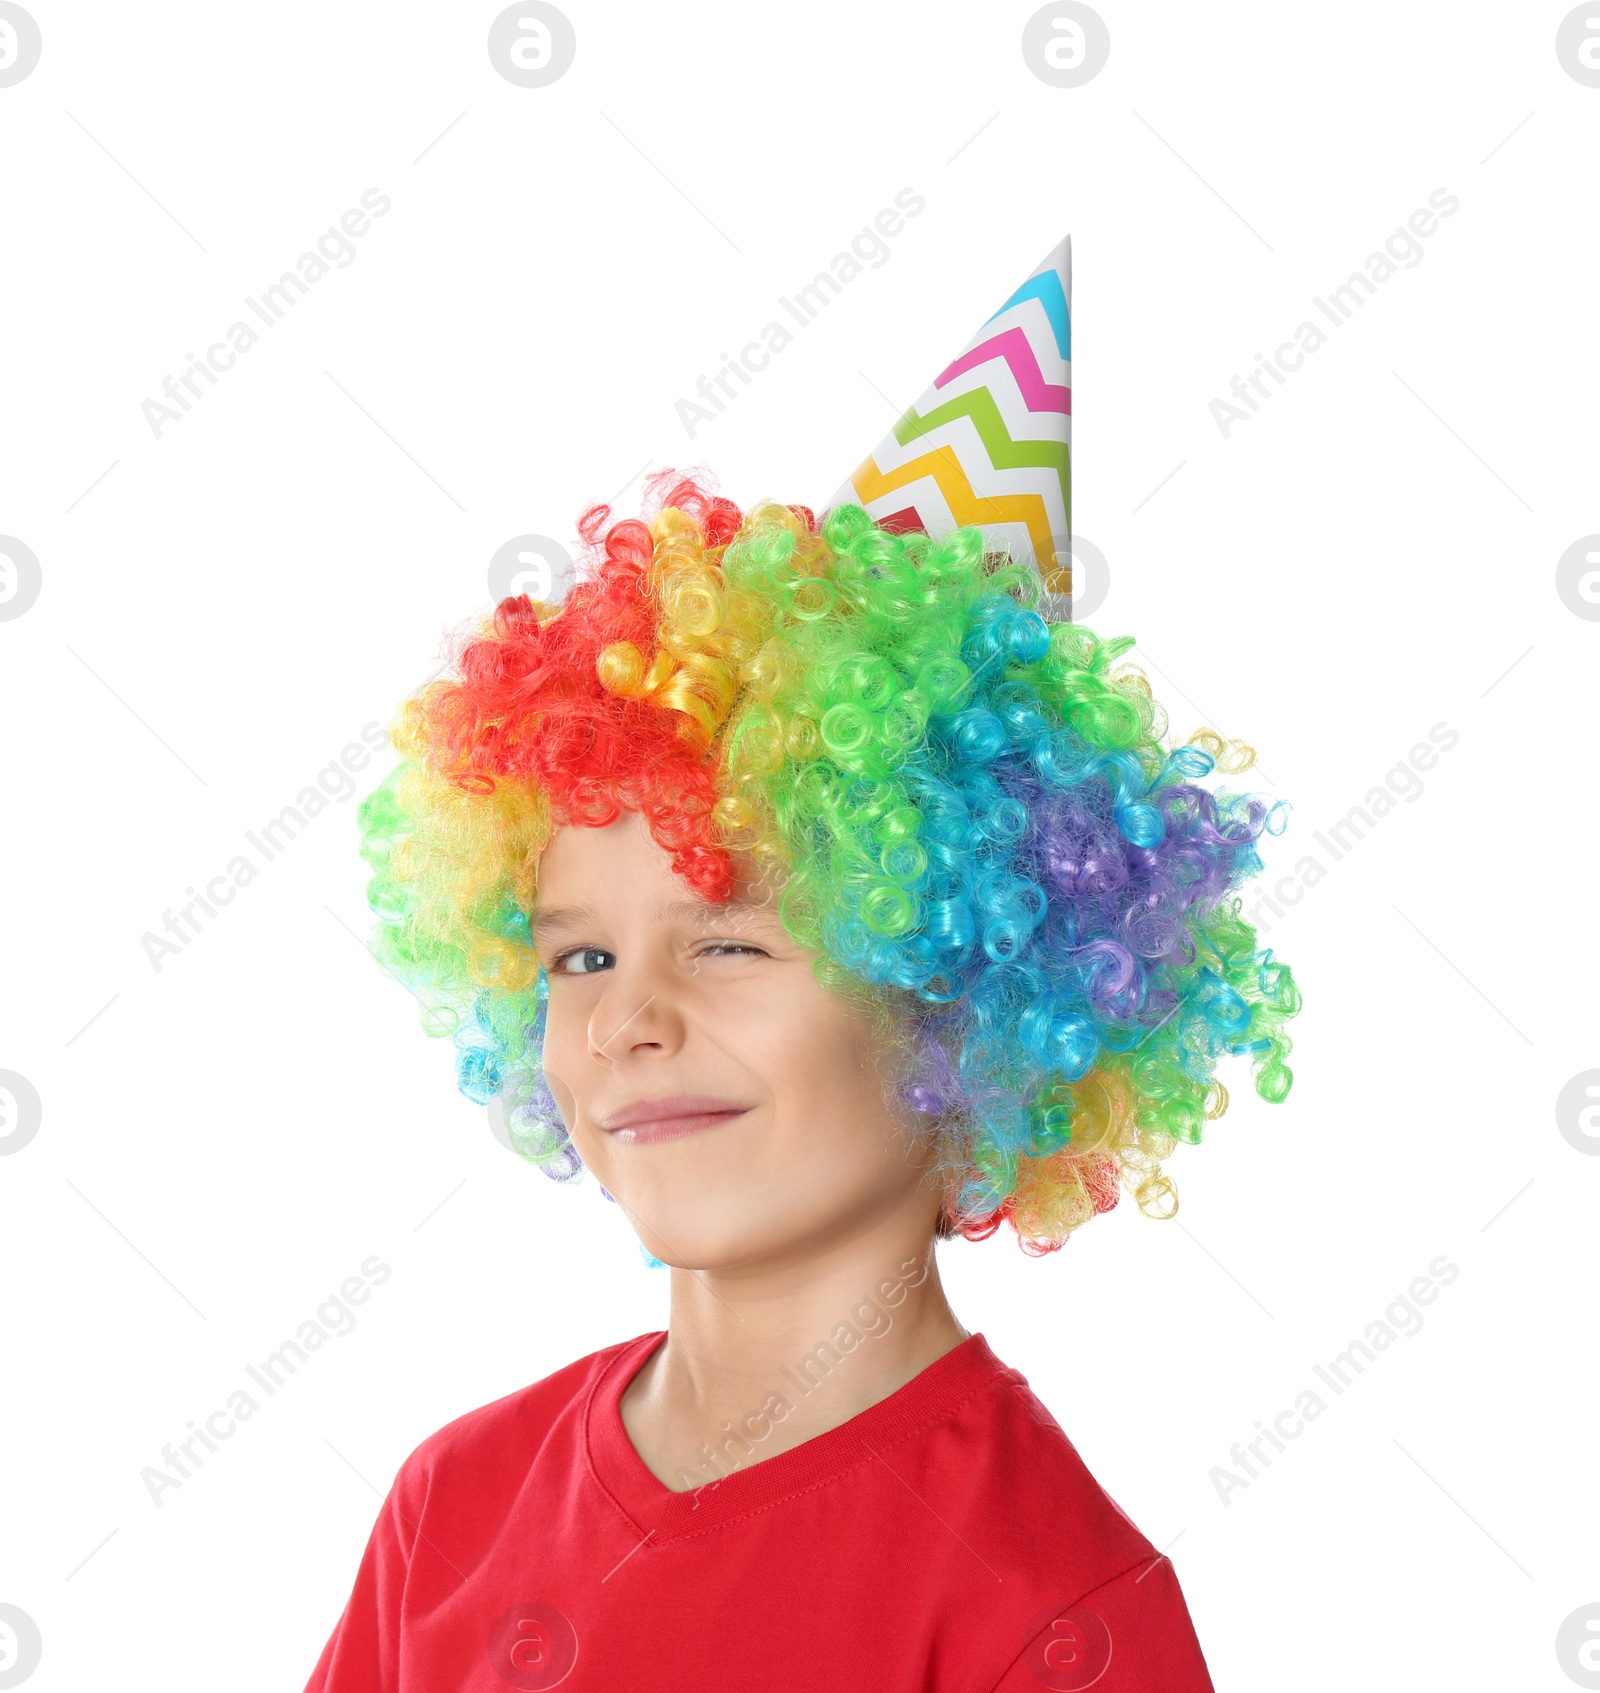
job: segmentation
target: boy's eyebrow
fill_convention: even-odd
[[[651,915],[658,921],[704,921],[723,922],[731,918],[761,913],[770,909],[769,905],[733,899],[721,904],[694,900],[675,900],[657,906]],[[557,934],[580,928],[599,920],[594,909],[581,905],[541,907],[536,905],[529,913],[529,929],[535,940],[548,940]]]

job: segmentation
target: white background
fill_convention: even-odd
[[[1557,595],[1557,558],[1597,529],[1594,186],[1600,94],[1563,71],[1548,4],[1104,4],[1110,62],[1084,87],[1051,88],[1022,59],[1026,5],[570,6],[577,60],[551,87],[514,87],[485,51],[494,6],[36,4],[43,58],[0,98],[6,239],[0,527],[38,554],[43,591],[0,635],[7,806],[1,1063],[38,1088],[43,1126],[0,1166],[1,1597],[36,1620],[45,1652],[29,1689],[300,1687],[342,1608],[381,1495],[404,1456],[441,1423],[600,1347],[663,1325],[667,1289],[592,1181],[561,1190],[498,1145],[404,994],[371,963],[353,801],[335,804],[158,973],[140,939],[435,666],[442,631],[488,608],[488,559],[512,535],[566,537],[591,499],[634,501],[646,466],[707,464],[730,495],[820,504],[1062,233],[1074,236],[1075,527],[1111,565],[1096,631],[1131,634],[1180,736],[1205,723],[1260,750],[1243,784],[1293,802],[1288,832],[1263,844],[1271,880],[1314,851],[1331,869],[1263,933],[1303,984],[1289,1101],[1265,1107],[1232,1060],[1233,1109],[1172,1161],[1183,1213],[1161,1225],[1124,1203],[1047,1261],[1026,1260],[1010,1233],[940,1254],[956,1313],[1034,1384],[1107,1490],[1175,1564],[1219,1690],[1573,1687],[1554,1650],[1561,1621],[1596,1602],[1592,1225],[1600,1168],[1557,1131],[1559,1089],[1595,1065],[1595,625]],[[927,207],[724,414],[689,440],[674,405],[907,186]],[[140,1478],[373,1253],[394,1273],[336,1338],[159,1507]],[[140,408],[373,186],[393,205],[275,329],[158,439]],[[1255,415],[1224,438],[1208,407],[1442,187],[1460,208]],[[1460,1277],[1269,1469],[1223,1505],[1211,1475],[1443,1253]],[[1442,721],[1460,743],[1340,862],[1314,843]]]

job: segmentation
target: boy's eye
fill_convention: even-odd
[[[562,954],[552,962],[556,973],[567,974],[596,973],[602,967],[591,962],[596,958],[609,958],[614,956],[604,949],[593,947],[578,947]],[[575,968],[567,969],[569,963],[575,964]]]

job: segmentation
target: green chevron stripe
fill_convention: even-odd
[[[1070,511],[1069,451],[1065,440],[1013,440],[990,391],[980,388],[955,398],[923,415],[911,406],[897,422],[892,433],[902,447],[961,416],[969,416],[995,469],[1042,468],[1055,471],[1060,478],[1064,505]]]

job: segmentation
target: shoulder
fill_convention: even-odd
[[[995,1377],[990,1392],[980,1396],[986,1431],[988,1481],[1008,1520],[1007,1544],[1031,1585],[1048,1588],[1053,1595],[1069,1598],[1085,1594],[1129,1570],[1143,1568],[1158,1556],[1151,1543],[1099,1482],[1061,1426],[1018,1370],[1007,1367]]]
[[[1094,1685],[1097,1693],[1139,1693],[1158,1686],[1166,1693],[1211,1693],[1211,1684],[1175,1570],[1090,1471],[1068,1435],[1018,1371],[1007,1368],[995,1379],[992,1392],[984,1395],[991,1485],[1007,1523],[1003,1539],[1004,1566],[996,1568],[1011,1596],[1001,1642],[1003,1658],[1015,1652],[1002,1679],[986,1684],[1007,1692],[1052,1685]],[[1067,1664],[1084,1668],[1085,1680],[1053,1681],[1052,1672]]]
[[[625,1353],[645,1346],[657,1336],[646,1334],[609,1346],[578,1359],[509,1394],[463,1413],[429,1435],[407,1456],[396,1477],[396,1492],[419,1506],[429,1496],[460,1478],[470,1478],[475,1491],[503,1482],[514,1487],[516,1477],[526,1474],[547,1448],[555,1448],[563,1457],[571,1457],[577,1441],[580,1421],[590,1393],[605,1371]]]

